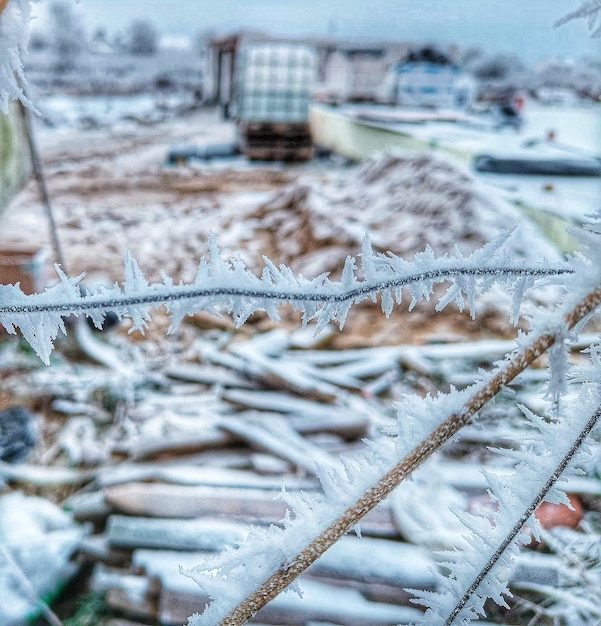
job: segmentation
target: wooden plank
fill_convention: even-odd
[[[106,534],[107,543],[111,546],[121,548],[145,548],[194,551],[202,550],[211,551],[219,551],[242,540],[248,529],[244,524],[230,522],[226,520],[213,518],[189,519],[152,518],[112,515],[108,520]]]
[[[339,414],[343,411],[340,407],[330,406],[304,398],[294,397],[286,393],[271,391],[259,391],[234,389],[224,391],[223,397],[233,403],[244,407],[277,412],[282,413],[300,415],[318,415]]]
[[[304,435],[308,435],[320,433],[328,433],[338,435],[348,440],[361,439],[368,435],[368,431],[371,424],[367,412],[363,413],[354,411],[348,407],[332,407],[326,414],[292,415],[289,416],[289,422],[298,432]],[[265,417],[269,417],[266,413]]]
[[[106,592],[105,599],[106,606],[113,611],[120,613],[124,613],[130,617],[155,621],[158,616],[158,608],[155,608],[153,603],[150,602],[148,598],[138,598],[129,594],[128,592],[122,589],[111,589]]]
[[[419,621],[423,614],[418,609],[402,606],[371,602],[367,600],[356,590],[338,587],[307,579],[300,582],[303,598],[292,592],[282,594],[265,606],[248,622],[276,625],[303,626],[310,621],[318,621],[349,626],[389,626],[393,624],[405,624]],[[194,595],[173,590],[162,589],[159,612],[162,624],[176,626],[186,622],[189,615],[202,611],[207,598],[199,594]]]
[[[461,490],[485,491],[488,487],[481,464],[444,460],[435,466],[447,483]],[[570,493],[592,495],[601,497],[601,482],[595,478],[584,476],[568,476],[561,488]],[[510,466],[488,467],[488,469],[498,474],[510,474],[514,469]],[[514,430],[514,437],[519,438],[519,432]]]
[[[250,471],[222,468],[211,466],[200,466],[189,463],[180,463],[176,461],[170,464],[160,463],[124,463],[100,472],[96,480],[96,486],[105,487],[132,482],[147,481],[160,481],[173,484],[217,487],[267,489],[276,491],[280,489],[284,480],[284,476],[262,476]],[[314,489],[318,487],[316,479],[287,476],[286,481],[287,487],[291,489]]]
[[[173,379],[210,385],[218,385],[224,387],[254,388],[255,386],[246,378],[225,368],[215,368],[215,366],[187,364],[179,364],[168,367],[163,373],[167,376]]]
[[[383,584],[400,589],[404,587],[426,589],[435,589],[436,579],[432,572],[435,564],[428,550],[405,542],[348,535],[343,537],[320,557],[309,570],[312,574],[345,580],[349,579],[361,582]]]
[[[33,465],[26,464],[16,465],[0,461],[0,477],[6,480],[17,481],[39,486],[56,485],[60,484],[67,485],[79,485],[93,480],[96,474],[96,470],[81,470],[64,467],[53,467]]]
[[[74,518],[79,522],[88,521],[95,523],[103,523],[107,516],[112,512],[112,507],[105,501],[104,494],[100,491],[83,492],[74,494],[67,499],[63,504],[64,508],[72,513]]]
[[[360,581],[346,579],[342,580],[337,577],[330,577],[319,574],[314,574],[309,571],[306,575],[307,580],[316,580],[328,585],[341,586],[358,591],[364,597],[369,601],[373,602],[405,606],[411,605],[410,600],[415,596],[404,589],[379,582]]]
[[[367,413],[355,412],[348,408],[342,407],[321,407],[321,411],[302,413],[302,404],[298,413],[286,414],[286,421],[299,433],[306,436],[321,433],[334,434],[348,440],[361,439],[367,435],[370,423]],[[248,410],[236,414],[236,419],[253,419],[268,420],[273,417],[280,418],[283,414],[276,412]]]
[[[297,431],[293,429],[285,419],[280,416],[273,416],[268,419],[255,418],[254,420],[233,418],[224,418],[219,422],[219,426],[228,432],[239,437],[260,449],[269,451],[314,475],[316,471],[316,461],[323,467],[335,466],[335,459],[325,451],[299,435]]]
[[[129,565],[131,558],[131,550],[117,549],[109,544],[109,538],[105,535],[95,535],[90,537],[84,537],[80,543],[79,548],[79,553],[87,560],[100,562],[106,565],[123,568]]]
[[[234,444],[234,439],[226,433],[217,429],[206,428],[203,432],[196,435],[189,434],[165,437],[150,437],[136,441],[124,441],[122,445],[113,447],[115,452],[125,454],[132,459],[139,460],[157,456],[167,453],[175,455],[219,448]]]
[[[252,341],[238,346],[232,346],[231,352],[239,356],[244,360],[252,363],[254,368],[258,368],[260,377],[265,383],[272,387],[284,389],[307,396],[322,402],[334,402],[340,394],[340,390],[333,385],[311,375],[305,366],[304,370],[299,364],[289,362],[284,358],[271,358],[267,356],[257,347],[252,345]]]
[[[109,569],[102,565],[97,565],[94,569],[90,584],[91,590],[105,595],[105,602],[108,608],[116,612],[124,613],[128,618],[141,619],[147,621],[156,621],[158,617],[158,608],[160,593],[160,586],[154,581],[144,576],[133,575],[122,571]]]
[[[435,566],[435,562],[427,549],[400,541],[347,535],[318,558],[308,571],[315,578],[327,577],[338,582],[339,586],[349,580],[373,584],[382,584],[399,589],[405,587],[425,589],[435,589],[437,582],[432,570]],[[133,555],[132,562],[136,569],[145,571],[148,576],[160,579],[164,588],[184,590],[195,589],[189,578],[183,577],[180,572],[180,566],[185,569],[193,568],[207,560],[207,552],[182,552],[171,549],[158,550],[154,549],[136,549]],[[244,533],[246,527],[242,524],[233,525],[234,533]],[[210,546],[213,542],[213,536],[203,545]]]
[[[169,485],[157,483],[131,483],[104,488],[105,500],[118,511],[130,515],[158,517],[172,517],[191,518],[206,515],[220,515],[252,521],[268,520],[272,521],[282,519],[286,508],[285,502],[272,500],[280,491],[245,489],[234,489],[192,486]]]
[[[274,499],[280,494],[279,490],[263,490],[170,485],[158,483],[131,483],[105,488],[103,493],[107,503],[117,512],[129,515],[164,518],[191,518],[205,516],[223,516],[230,519],[253,523],[265,524],[278,523],[283,519],[287,506],[283,501]],[[399,537],[399,533],[394,524],[389,507],[384,503],[365,516],[360,525],[363,534],[376,536]]]
[[[167,590],[163,589],[161,593],[158,610],[160,623],[165,626],[179,626],[188,623],[188,617],[196,613],[201,613],[204,609],[205,605],[211,600],[207,595],[202,595],[199,588],[198,594],[194,594],[183,592],[176,590]]]
[[[340,394],[338,389],[318,376],[314,377],[308,367],[296,362],[291,362],[288,367],[283,367],[283,362],[288,362],[285,352],[291,345],[290,335],[280,329],[261,334],[243,343],[231,345],[228,353],[210,346],[203,350],[203,359],[231,370],[235,378],[256,380],[271,388],[284,389],[310,396],[325,402],[332,402]],[[227,387],[243,385],[227,385]]]
[[[409,595],[395,586],[369,581],[362,576],[357,580],[327,579],[304,576],[299,581],[303,597],[291,592],[280,595],[260,611],[250,623],[298,625],[312,623],[344,624],[351,626],[380,626],[421,621],[422,612],[399,603],[409,601]],[[132,566],[145,575],[135,575],[102,567],[95,568],[91,586],[93,590],[105,593],[109,607],[124,613],[128,619],[141,619],[156,621],[166,626],[185,623],[189,615],[203,610],[208,598],[194,581],[180,573],[180,568],[188,569],[201,562],[206,553],[140,550],[133,553]],[[527,553],[519,557],[517,571],[521,575],[512,577],[513,583],[532,580],[555,584],[560,562],[556,556],[536,553]],[[407,562],[402,564],[412,583],[412,562],[410,554]],[[383,573],[390,569],[390,564],[383,564],[381,568]],[[398,582],[393,574],[388,580]],[[376,602],[364,596],[376,598]],[[411,551],[415,546],[406,546]],[[382,552],[376,549],[376,556]],[[389,595],[390,601],[383,601]]]
[[[283,594],[273,601],[255,617],[252,623],[259,622],[267,624],[304,624],[310,620],[323,620],[341,624],[393,624],[406,621],[407,616],[406,607],[396,606],[397,611],[390,604],[367,602],[356,589],[349,588],[347,582],[339,580],[333,585],[320,580],[301,577],[300,584],[305,597],[301,600],[296,594]],[[188,577],[180,574],[180,568],[187,570],[203,562],[206,553],[180,553],[171,551],[135,550],[132,564],[149,577],[160,582],[161,588],[159,607],[160,621],[165,624],[182,624],[190,614],[201,611],[207,599],[198,585]],[[397,579],[409,584],[422,582],[422,575],[412,576],[412,563],[406,563],[401,566],[407,576]],[[383,572],[390,567],[391,558],[379,569]],[[415,620],[421,614],[412,610],[410,614]],[[356,566],[361,566],[362,556],[356,562]],[[349,571],[357,573],[357,567],[351,567]],[[406,546],[409,551],[415,551],[416,547]],[[428,573],[429,579],[433,580],[432,574]],[[395,542],[380,542],[387,545]],[[406,599],[408,594],[400,595]]]

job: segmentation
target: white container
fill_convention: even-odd
[[[317,54],[310,46],[284,43],[262,43],[250,45],[242,49],[237,84],[237,117],[241,122],[286,123],[302,123],[308,121],[308,108],[317,75]]]

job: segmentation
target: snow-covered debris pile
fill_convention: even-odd
[[[350,176],[348,170],[327,180],[321,185],[309,186],[301,182],[281,193],[260,208],[257,215],[261,220],[261,227],[268,231],[272,257],[289,264],[309,275],[342,267],[343,258],[358,248],[365,233],[369,231],[374,247],[408,257],[429,246],[438,254],[452,253],[456,246],[465,253],[476,249],[513,225],[520,225],[519,237],[512,237],[511,252],[518,256],[540,260],[544,258],[557,259],[558,251],[511,205],[493,197],[488,188],[474,179],[469,172],[451,161],[432,154],[410,154],[402,152],[386,152],[372,157]]]
[[[28,496],[18,491],[2,495],[0,500],[0,586],[3,595],[0,605],[0,623],[4,626],[17,626],[25,623],[41,612],[38,597],[53,598],[70,578],[77,573],[78,567],[71,559],[87,531],[73,521],[72,517],[50,502],[40,497]]]

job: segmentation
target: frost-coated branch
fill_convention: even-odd
[[[220,306],[233,316],[239,327],[256,311],[265,311],[274,320],[279,320],[279,307],[286,303],[302,313],[304,324],[316,319],[318,330],[335,320],[342,329],[350,307],[365,299],[381,296],[382,311],[388,316],[396,303],[401,304],[403,287],[408,289],[412,298],[410,309],[420,300],[430,298],[435,284],[446,281],[452,283],[438,305],[439,309],[454,301],[461,310],[467,306],[474,317],[476,297],[498,282],[514,293],[512,319],[517,320],[519,306],[525,290],[537,280],[574,272],[570,264],[526,264],[516,261],[508,261],[501,247],[508,234],[466,257],[436,257],[429,248],[408,262],[391,254],[375,253],[366,238],[359,258],[347,257],[340,281],[332,281],[324,274],[312,279],[294,274],[286,265],[277,267],[266,258],[262,274],[258,276],[249,271],[240,259],[222,260],[213,237],[209,241],[210,256],[200,262],[195,280],[189,284],[176,284],[166,275],[160,283],[149,284],[135,260],[127,253],[125,260],[125,278],[122,286],[104,287],[82,296],[78,284],[81,277],[69,278],[57,267],[60,282],[43,293],[26,296],[16,285],[0,286],[0,323],[12,334],[18,328],[43,361],[48,364],[54,341],[60,331],[65,332],[63,316],[86,314],[100,327],[108,311],[133,319],[133,330],[144,331],[150,318],[150,307],[163,304],[171,314],[171,333],[186,315]]]
[[[589,0],[586,2],[582,3],[578,9],[570,12],[555,22],[554,26],[559,27],[576,19],[584,19],[587,21],[589,30],[593,38],[600,37],[601,35],[601,0]]]
[[[246,623],[258,610],[284,590],[324,552],[346,533],[358,524],[363,517],[391,493],[400,483],[471,421],[476,413],[504,387],[548,349],[558,337],[564,337],[566,327],[571,328],[601,305],[601,287],[597,287],[576,304],[566,304],[564,316],[559,313],[559,322],[544,325],[530,337],[523,338],[517,351],[498,366],[489,377],[465,390],[434,399],[427,398],[420,408],[418,399],[400,417],[396,443],[388,449],[379,441],[377,449],[371,445],[362,455],[341,461],[342,467],[336,472],[317,467],[324,491],[324,500],[310,501],[285,497],[293,509],[293,517],[287,516],[284,529],[272,529],[268,532],[254,531],[241,546],[186,572],[215,599],[202,615],[191,616],[189,626],[238,626]],[[307,528],[317,528],[315,539],[306,539]],[[227,586],[227,579],[236,581],[237,593]],[[439,425],[428,432],[432,424],[437,421]]]
[[[593,414],[583,423],[582,415],[588,415],[581,402],[575,402],[576,410],[559,425],[544,424],[540,429],[542,435],[544,427],[549,444],[546,450],[535,451],[531,448],[525,448],[516,477],[521,484],[537,492],[480,570],[472,582],[459,599],[444,622],[444,626],[451,626],[459,617],[463,620],[477,617],[476,611],[470,609],[467,615],[461,614],[476,593],[480,594],[479,602],[480,606],[487,597],[492,597],[490,590],[496,584],[501,596],[505,591],[504,583],[489,578],[492,571],[499,564],[509,548],[514,544],[528,520],[535,529],[537,522],[531,518],[542,502],[548,499],[551,491],[601,418],[601,406],[597,407]],[[521,489],[512,484],[513,489],[510,497],[503,497],[500,490],[495,490],[492,495],[500,501],[500,507],[495,517],[494,527],[488,527],[485,537],[481,537],[483,546],[477,546],[476,550],[494,544],[491,534],[502,535],[507,527],[507,519],[511,519],[519,499]],[[483,551],[480,555],[462,554],[462,560],[471,568],[475,564],[469,557],[477,557],[487,553]],[[569,446],[560,461],[556,461],[557,453],[565,442],[569,442]],[[539,488],[535,488],[540,476],[547,476],[546,482]],[[458,579],[459,567],[453,569],[453,583]],[[553,500],[561,499],[566,503],[564,494],[555,493]],[[479,589],[486,579],[489,589],[483,592]],[[571,436],[575,429],[579,433],[570,445]],[[453,562],[458,561],[459,552],[453,555]],[[472,547],[477,539],[472,538]],[[437,623],[432,618],[431,623]]]

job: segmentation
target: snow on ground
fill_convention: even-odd
[[[169,117],[173,117],[185,106],[193,106],[193,102],[187,94],[174,93],[166,94],[152,94],[144,93],[125,95],[82,95],[76,98],[63,94],[54,94],[44,98],[39,110],[47,124],[53,128],[114,128],[119,125],[127,127],[142,124],[155,124]]]
[[[555,260],[559,257],[557,251],[515,207],[492,196],[461,165],[441,156],[403,152],[386,152],[372,157],[360,166],[333,175],[317,183],[308,175],[260,208],[256,215],[261,221],[256,230],[267,232],[274,257],[297,268],[308,276],[325,271],[335,272],[341,268],[345,257],[356,250],[367,232],[375,248],[408,258],[429,246],[438,254],[453,254],[456,247],[464,253],[471,252],[513,226],[519,226],[521,232],[509,242],[508,252],[522,258]]]

